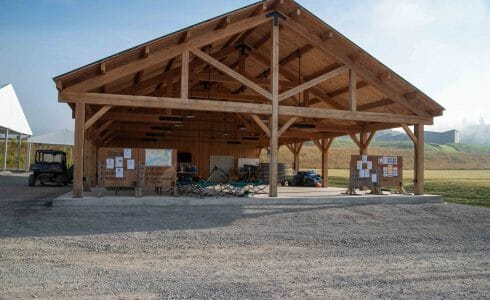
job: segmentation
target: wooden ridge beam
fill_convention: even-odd
[[[105,85],[116,80],[153,66],[164,62],[180,54],[185,51],[203,46],[214,42],[225,37],[232,35],[257,26],[269,21],[269,17],[264,13],[263,14],[241,20],[230,25],[223,29],[211,30],[195,37],[191,37],[188,42],[174,45],[153,53],[151,59],[140,59],[109,71],[81,82],[65,88],[64,91],[88,91]]]

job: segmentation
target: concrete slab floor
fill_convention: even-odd
[[[121,190],[116,196],[114,191],[110,191],[100,187],[95,187],[89,192],[84,192],[84,198],[72,198],[72,191],[53,199],[52,206],[85,206],[144,205],[167,206],[180,205],[178,206],[201,205],[299,205],[331,204],[354,205],[379,204],[407,204],[430,203],[442,203],[442,196],[434,195],[423,195],[419,196],[411,195],[390,194],[382,195],[373,195],[360,192],[360,195],[344,195],[346,188],[322,188],[300,187],[279,187],[278,198],[271,198],[266,194],[258,194],[252,197],[222,196],[213,196],[200,198],[189,196],[176,196],[162,195],[160,196],[146,192],[143,197],[134,197],[134,191],[130,190]]]

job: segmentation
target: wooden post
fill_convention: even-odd
[[[324,147],[321,151],[322,153],[322,187],[324,188],[328,187],[328,147],[326,150],[325,147],[327,141],[328,140],[323,139],[322,144]]]
[[[19,132],[18,141],[18,145],[17,166],[17,170],[20,170],[20,164],[21,152],[22,140],[22,136]]]
[[[279,25],[278,20],[274,20],[272,28],[272,55],[271,66],[272,76],[271,81],[272,91],[272,109],[271,124],[270,128],[271,132],[270,141],[270,149],[271,153],[270,158],[270,169],[269,192],[269,197],[277,197],[278,153],[278,128],[279,106]]]
[[[7,163],[8,147],[8,140],[9,130],[8,127],[5,131],[5,137],[3,153],[4,152],[3,170],[4,171],[6,171],[7,167]]]
[[[417,140],[414,151],[414,191],[415,195],[424,195],[424,125],[414,125],[415,136]]]
[[[360,135],[360,145],[361,145],[359,149],[360,151],[360,155],[367,155],[367,151],[368,145],[366,144],[367,136],[366,138],[367,133],[365,132],[361,132]]]
[[[351,70],[349,70],[349,107],[350,111],[356,111],[357,109],[357,80],[355,71]]]
[[[299,163],[300,165],[299,158],[299,152],[294,151],[296,152],[293,153],[294,161],[294,171],[297,172],[299,171]]]
[[[30,169],[31,151],[31,149],[32,143],[27,142],[26,158],[25,165],[25,170],[28,172]]]
[[[181,78],[181,98],[183,99],[187,99],[188,97],[189,83],[189,51],[184,51],[182,54],[182,64],[181,69],[182,67]]]
[[[328,187],[328,151],[334,139],[335,138],[331,138],[329,139],[313,140],[313,141],[320,151],[321,152],[322,162],[322,187]]]
[[[84,136],[85,128],[84,130],[85,114],[85,104],[77,101],[75,108],[75,141],[73,151],[74,165],[73,188],[73,198],[83,198],[83,174],[84,168],[83,164],[84,160]]]

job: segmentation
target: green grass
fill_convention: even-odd
[[[432,194],[442,195],[447,202],[452,203],[490,207],[490,170],[425,170],[425,193]],[[329,171],[329,180],[330,186],[339,187],[348,187],[348,170],[338,169],[333,169]],[[413,191],[412,175],[413,170],[404,170],[404,186],[409,193]]]

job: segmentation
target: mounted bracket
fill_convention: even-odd
[[[267,18],[272,17],[274,18],[274,26],[278,26],[279,24],[279,18],[283,20],[284,22],[287,18],[287,17],[281,13],[277,11],[274,11],[267,14],[266,15]]]

